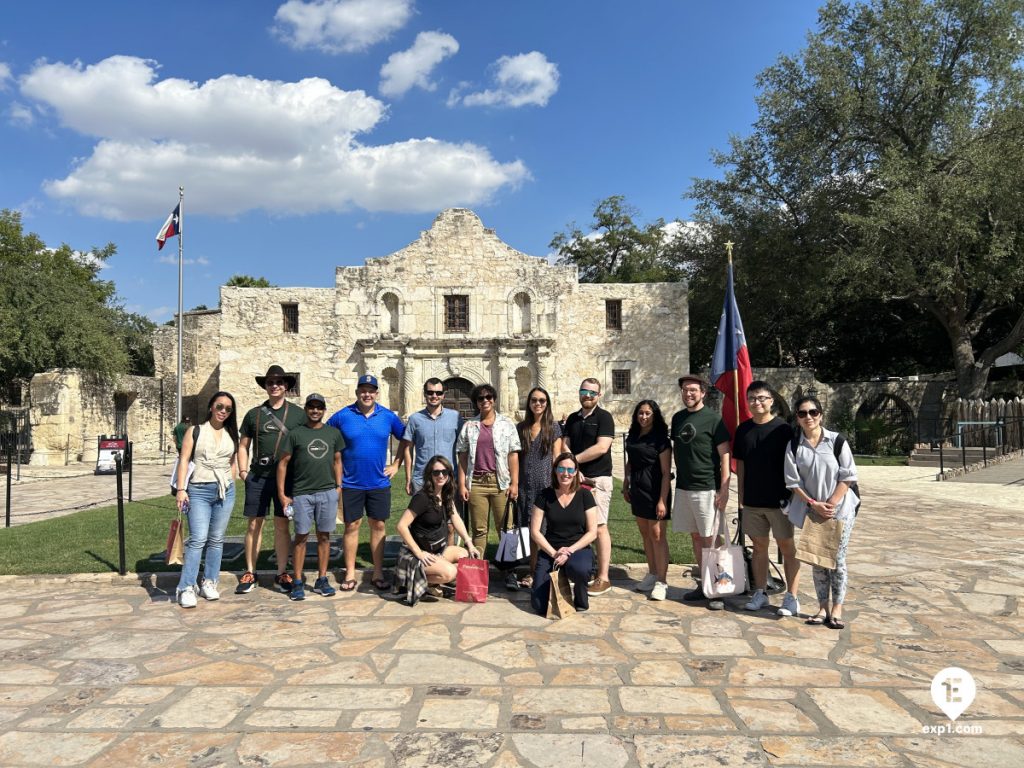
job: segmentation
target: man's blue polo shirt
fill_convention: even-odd
[[[361,490],[372,490],[390,488],[390,480],[384,475],[389,437],[402,438],[404,426],[400,418],[388,409],[376,404],[374,410],[368,417],[363,415],[357,404],[353,403],[333,414],[326,423],[341,431],[346,445],[342,453],[344,487]]]
[[[457,466],[455,446],[463,421],[459,412],[451,409],[443,409],[437,418],[433,418],[424,410],[411,414],[402,439],[411,442],[415,449],[415,456],[412,477],[414,489],[419,490],[423,483],[423,472],[429,459],[436,455],[443,455],[452,462],[453,468]]]

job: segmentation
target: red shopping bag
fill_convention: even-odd
[[[487,598],[489,582],[489,565],[487,561],[482,559],[462,558],[457,563],[456,587],[455,600],[461,602],[484,603]]]

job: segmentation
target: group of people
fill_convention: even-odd
[[[189,533],[177,595],[182,607],[195,607],[198,597],[217,599],[223,537],[234,501],[234,476],[243,478],[245,489],[245,569],[235,592],[254,590],[263,523],[273,505],[276,586],[296,601],[306,598],[303,567],[308,536],[317,531],[318,574],[311,591],[328,597],[335,592],[327,577],[330,536],[339,520],[344,522],[344,576],[338,588],[349,592],[358,586],[355,558],[362,517],[369,518],[373,586],[382,591],[392,586],[383,573],[384,525],[391,512],[391,480],[404,464],[409,503],[396,526],[404,544],[396,572],[403,588],[423,591],[454,580],[457,560],[485,552],[491,519],[499,531],[512,515],[514,528],[528,527],[532,539],[530,573],[522,580],[512,568],[503,577],[507,589],[530,588],[532,607],[543,614],[547,608],[553,568],[562,568],[572,584],[576,609],[587,610],[590,597],[608,593],[611,550],[608,517],[612,493],[614,420],[600,405],[601,382],[584,378],[578,392],[580,407],[562,423],[554,418],[550,393],[538,386],[528,392],[525,418],[518,424],[497,411],[497,390],[481,383],[470,393],[475,415],[468,419],[443,406],[444,382],[432,377],[423,384],[424,408],[403,421],[377,402],[378,382],[370,373],[359,377],[353,402],[324,420],[328,405],[322,394],[309,394],[302,410],[284,398],[296,380],[275,364],[255,382],[268,393],[265,402],[246,413],[239,431],[232,394],[217,391],[200,426],[184,430],[179,451],[195,466],[191,478],[186,478],[186,461],[179,462],[177,502],[188,513]],[[773,414],[771,388],[755,381],[746,392],[753,418],[739,426],[735,440],[740,519],[753,544],[754,593],[745,608],[755,611],[767,607],[768,535],[773,532],[783,556],[787,589],[778,613],[796,616],[799,568],[792,534],[808,514],[847,520],[836,569],[813,569],[820,610],[807,622],[841,627],[846,583],[845,552],[858,499],[848,490],[857,478],[849,445],[821,426],[822,407],[814,397],[797,401],[798,431]],[[683,406],[667,423],[657,402],[643,399],[635,406],[625,444],[626,460],[622,491],[638,523],[649,572],[637,587],[655,600],[665,600],[669,559],[667,520],[673,520],[673,531],[690,533],[696,559],[727,530],[724,514],[729,496],[731,437],[719,415],[704,404],[709,384],[689,373],[678,380]],[[699,583],[683,600],[705,600]],[[401,441],[392,461],[387,461],[390,438]],[[204,579],[198,583],[199,564],[205,550]],[[722,601],[710,600],[707,607],[721,610]],[[466,544],[456,547],[454,533]]]

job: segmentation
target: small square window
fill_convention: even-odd
[[[449,295],[445,297],[445,332],[449,333],[458,332],[469,332],[469,307],[468,296],[464,295]]]
[[[631,371],[628,369],[614,369],[612,372],[612,395],[626,395],[631,394]]]
[[[300,374],[296,372],[287,372],[285,376],[293,376],[295,379],[295,385],[287,390],[286,397],[298,397],[301,395],[300,382]]]
[[[299,327],[299,307],[297,303],[282,303],[283,332],[288,333],[298,333]]]
[[[610,299],[605,301],[606,309],[606,329],[611,330],[622,330],[622,300],[618,299]]]

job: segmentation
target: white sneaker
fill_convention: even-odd
[[[653,586],[650,593],[650,600],[661,601],[666,600],[667,588],[667,583],[656,581]]]
[[[202,584],[200,591],[200,595],[205,599],[211,601],[220,599],[220,594],[218,588],[218,582],[213,580],[205,579]]]
[[[649,572],[640,582],[635,589],[636,591],[645,592],[651,591],[654,587],[657,581],[656,576]]]
[[[196,591],[194,586],[188,586],[182,589],[178,589],[177,594],[179,605],[183,608],[195,608],[197,604],[197,598]]]
[[[750,611],[757,611],[769,605],[769,599],[764,589],[757,589],[753,594],[750,600],[744,606],[745,610]]]
[[[798,599],[791,593],[787,592],[784,597],[782,605],[778,610],[778,615],[783,616],[795,616],[799,614],[800,606]]]

